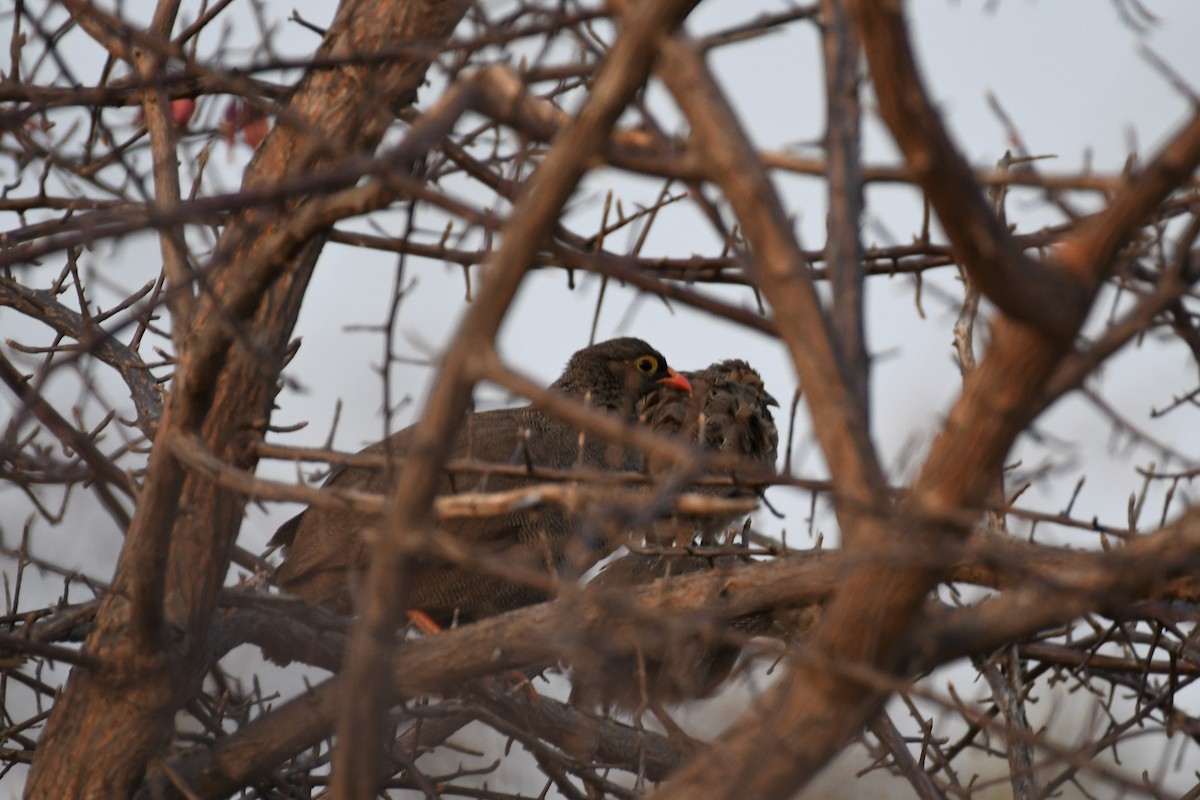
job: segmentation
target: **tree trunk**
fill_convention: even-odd
[[[269,417],[285,352],[313,267],[325,240],[318,229],[297,234],[290,214],[306,200],[299,195],[272,205],[251,206],[229,221],[209,267],[199,278],[205,285],[188,341],[176,343],[179,360],[135,514],[121,554],[116,576],[84,648],[101,666],[74,670],[42,736],[27,788],[28,798],[107,798],[129,796],[171,735],[175,713],[198,688],[206,669],[207,642],[217,594],[227,573],[245,505],[243,496],[187,474],[170,451],[175,437],[198,438],[209,452],[250,471],[257,461],[250,444],[262,435]],[[412,102],[429,66],[428,54],[447,40],[468,6],[459,0],[345,0],[326,35],[317,58],[351,62],[332,69],[313,71],[282,109],[276,126],[245,175],[243,189],[270,189],[286,176],[314,176],[346,154],[372,153],[399,107]]]

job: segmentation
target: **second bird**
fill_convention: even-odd
[[[618,627],[608,640],[615,646],[610,655],[602,647],[573,660],[573,698],[588,704],[602,700],[632,710],[649,701],[652,706],[707,696],[730,675],[741,649],[739,640],[766,632],[773,620],[765,614],[732,620],[729,633],[691,617],[681,628],[669,623],[649,637]],[[737,457],[745,471],[774,472],[779,436],[770,408],[778,405],[755,370],[741,359],[731,359],[685,375],[694,387],[693,395],[658,387],[640,405],[640,421],[661,433],[680,437],[723,455]],[[678,552],[678,548],[715,545],[735,517],[693,517],[677,515],[656,522],[645,536],[649,552],[633,552],[611,562],[592,582],[591,587],[622,597],[621,588],[646,585],[663,578],[732,566],[744,562],[738,555],[704,556]],[[737,485],[736,479],[732,485],[707,487],[702,491],[722,497],[755,497],[756,488]],[[652,458],[647,466],[651,475],[662,477],[669,473],[670,464],[658,464]],[[639,652],[635,658],[621,653],[629,645]],[[675,553],[654,553],[653,548],[677,548]],[[737,478],[737,468],[725,472]],[[630,642],[622,645],[626,632]]]

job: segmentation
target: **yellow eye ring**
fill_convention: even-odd
[[[637,370],[646,375],[652,375],[658,372],[659,367],[658,360],[654,357],[649,355],[645,355],[638,358],[634,363]]]

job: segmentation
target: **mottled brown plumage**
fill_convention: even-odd
[[[625,632],[640,643],[640,658],[623,654],[608,658],[603,651],[577,660],[574,671],[575,698],[586,702],[605,701],[630,710],[646,703],[669,703],[708,696],[729,676],[742,649],[739,639],[764,633],[773,624],[770,615],[756,615],[733,620],[725,631],[693,619],[665,630],[652,646],[623,625],[613,629],[612,653],[628,653],[629,645],[617,641]],[[747,467],[767,467],[774,470],[779,436],[769,407],[778,405],[766,390],[758,373],[743,360],[733,359],[714,364],[701,371],[684,373],[694,388],[691,395],[665,388],[654,389],[639,405],[639,419],[655,430],[690,440],[722,454],[739,456]],[[738,556],[706,556],[633,551],[607,565],[591,584],[598,591],[612,591],[628,586],[644,586],[662,578],[743,564]],[[694,544],[712,545],[736,518],[697,518],[679,515],[657,522],[645,536],[648,547],[687,547]],[[726,497],[753,496],[754,488],[734,486],[708,487],[703,491]],[[647,466],[651,475],[666,473],[672,465],[650,460]]]
[[[529,406],[468,414],[452,443],[450,458],[558,469],[581,465],[596,469],[638,469],[640,456],[590,436],[580,453],[579,431]],[[353,607],[353,588],[370,555],[363,532],[378,519],[347,511],[311,508],[282,526],[273,542],[289,546],[276,576],[277,586],[310,602],[348,613]],[[669,385],[686,395],[688,382],[670,369],[662,355],[641,340],[621,337],[576,352],[551,389],[633,421],[637,401],[654,387]],[[505,564],[552,572],[566,568],[587,546],[572,540],[581,520],[559,507],[547,505],[498,517],[441,521],[437,532],[470,543],[473,553],[502,559]],[[486,617],[547,599],[544,589],[516,583],[483,571],[432,561],[424,565],[411,588],[410,606],[425,612],[440,625]],[[468,473],[442,477],[439,494],[509,490],[538,483],[529,477]],[[325,485],[385,494],[393,483],[386,470],[349,467],[335,471]],[[411,426],[362,451],[403,457],[411,445],[413,433]],[[589,556],[596,559],[603,553],[590,551]]]
[[[735,456],[750,470],[774,470],[777,458],[778,432],[769,407],[779,405],[767,391],[758,373],[742,359],[729,359],[695,372],[684,373],[693,387],[691,395],[666,387],[657,387],[638,406],[639,420],[658,432],[680,437],[727,456]],[[647,544],[686,546],[697,540],[703,544],[712,544],[737,517],[693,518],[676,516],[655,524],[647,535]],[[706,487],[700,491],[723,497],[754,497],[756,489],[736,486]],[[651,475],[665,475],[674,466],[651,458],[646,465]],[[736,480],[739,470],[733,469],[725,473]]]

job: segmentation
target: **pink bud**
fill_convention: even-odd
[[[179,98],[172,101],[170,107],[170,114],[172,123],[176,131],[180,132],[185,131],[190,120],[196,109],[196,100],[193,98]]]

